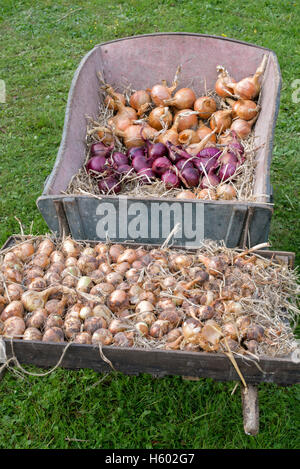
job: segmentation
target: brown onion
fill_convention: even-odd
[[[145,322],[148,326],[150,326],[156,321],[156,317],[154,313],[150,312],[143,312],[145,313],[141,313],[137,316],[137,320],[141,322]]]
[[[64,332],[65,336],[69,339],[71,339],[77,335],[81,330],[82,323],[81,323],[80,319],[74,318],[69,317],[69,318],[65,320],[64,325]]]
[[[41,309],[39,310],[38,310],[33,313],[29,313],[26,317],[26,325],[27,327],[31,327],[39,329],[43,328],[47,319],[47,313],[45,309]]]
[[[128,329],[128,327],[125,323],[120,320],[117,319],[113,319],[109,325],[108,329],[113,335],[119,332],[122,332]]]
[[[64,322],[61,316],[54,313],[51,313],[47,318],[44,325],[44,329],[46,330],[53,327],[59,327],[59,328],[63,327],[64,323]]]
[[[61,251],[55,250],[50,254],[50,259],[51,263],[61,262],[65,262],[64,255]]]
[[[157,320],[151,325],[149,333],[152,337],[161,339],[168,331],[169,329],[169,322],[165,320]]]
[[[122,311],[122,310],[127,308],[129,304],[129,300],[128,295],[124,290],[114,290],[109,296],[107,304],[110,309],[114,312],[116,313]]]
[[[179,121],[177,130],[179,134],[181,132],[184,130],[191,129],[195,130],[197,128],[198,122],[198,117],[196,113],[190,109],[183,109],[181,110],[177,110],[174,115],[175,119],[178,115],[179,117]]]
[[[50,287],[43,291],[39,292],[29,290],[23,293],[21,300],[26,310],[31,312],[44,307],[47,301],[49,296],[58,292],[59,288],[55,286],[54,287]]]
[[[257,69],[254,75],[244,78],[237,83],[229,83],[228,86],[232,88],[235,95],[243,99],[253,99],[257,97],[260,91],[261,86],[260,82],[260,78],[264,71],[267,60],[267,55],[264,55],[261,63]]]
[[[178,139],[179,143],[184,145],[188,145],[201,142],[199,136],[195,130],[189,129],[188,129],[181,131],[178,135]]]
[[[127,333],[122,332],[118,332],[114,337],[114,343],[116,346],[125,347],[132,347],[134,343],[133,340],[132,336]]]
[[[14,300],[5,307],[0,316],[0,320],[4,322],[9,318],[12,317],[18,317],[23,318],[24,308],[22,302],[17,300]]]
[[[36,252],[47,256],[49,257],[54,250],[55,248],[54,242],[47,238],[42,241],[41,242],[38,247]]]
[[[6,337],[17,338],[22,338],[20,337],[24,334],[25,328],[25,323],[23,319],[19,317],[15,316],[13,316],[4,321],[3,331],[3,335]]]
[[[177,108],[178,109],[191,109],[196,99],[196,96],[194,92],[189,88],[182,88],[177,91],[173,97],[164,101],[164,104],[169,106],[173,106]]]
[[[232,86],[236,82],[233,78],[229,76],[228,72],[222,67],[217,67],[217,71],[221,72],[218,74],[218,78],[215,84],[215,90],[218,95],[223,98],[233,95],[233,91]]]
[[[194,110],[197,111],[200,118],[206,120],[215,112],[216,112],[217,108],[216,102],[213,97],[204,96],[203,97],[199,97],[194,103]]]
[[[118,257],[117,262],[119,264],[125,262],[129,262],[127,263],[131,264],[138,258],[134,249],[128,248],[129,249],[125,249],[125,251]]]
[[[95,331],[92,336],[92,344],[94,344],[95,345],[100,343],[101,344],[105,346],[106,346],[110,345],[113,341],[113,336],[111,332],[108,329],[100,328],[96,330]]]
[[[252,119],[257,115],[259,111],[259,107],[255,102],[251,100],[240,99],[237,101],[233,101],[232,104],[233,117],[237,117],[242,119],[248,121]]]
[[[174,89],[173,87],[167,88],[169,87],[162,85],[158,84],[153,86],[153,87],[150,91],[151,98],[153,102],[156,106],[160,106],[164,105],[164,101],[171,98],[171,95]]]
[[[141,322],[137,322],[135,326],[136,330],[143,336],[147,336],[149,333],[149,328],[147,324],[148,323],[143,322],[139,321]]]
[[[46,302],[44,307],[47,312],[47,314],[56,314],[62,316],[64,312],[66,304],[67,304],[68,300],[69,299],[65,296],[60,300],[56,299],[52,299]]]
[[[45,342],[54,342],[59,343],[64,342],[64,334],[61,328],[57,327],[52,327],[48,329],[47,329],[44,334],[42,340]]]
[[[23,335],[23,340],[38,341],[42,340],[42,334],[40,330],[34,327],[30,327],[26,329]]]
[[[18,284],[11,284],[7,285],[7,292],[9,296],[10,301],[19,300],[20,300],[21,296],[24,292],[24,290],[22,286]],[[5,294],[5,298],[7,298],[7,294]]]
[[[118,244],[115,244],[111,246],[109,250],[109,254],[113,262],[117,262],[118,257],[123,253],[125,249],[122,245]]]
[[[92,334],[98,329],[107,327],[107,324],[104,318],[102,317],[87,317],[89,318],[85,319],[83,329],[91,334]]]
[[[29,242],[27,242],[17,246],[13,251],[14,254],[23,261],[25,261],[27,260],[34,254],[35,250],[33,244]]]
[[[78,332],[80,333],[76,334],[73,340],[73,343],[84,344],[91,344],[92,342],[92,338],[90,333],[86,332]]]
[[[217,110],[212,116],[210,120],[210,125],[211,129],[215,130],[219,133],[223,132],[231,126],[232,122],[232,116],[231,118],[232,111],[230,110]]]
[[[252,119],[247,121],[239,118],[233,121],[231,125],[230,130],[236,132],[237,136],[242,139],[246,138],[251,132],[253,124],[254,124],[257,118],[257,115],[256,117]]]
[[[62,244],[62,250],[66,257],[73,257],[78,258],[78,257],[80,253],[80,249],[77,243],[74,241],[70,239],[66,239]]]
[[[172,113],[170,112],[168,107],[164,106],[161,106],[154,108],[150,113],[148,117],[148,122],[151,127],[159,131],[160,130],[164,128],[169,128],[172,123],[173,119]]]
[[[232,200],[236,198],[237,197],[237,193],[235,189],[232,185],[228,184],[222,184],[217,187],[216,192],[218,198],[224,200]]]
[[[104,103],[107,108],[116,111],[118,110],[118,108],[115,101],[111,96],[107,95],[104,100]],[[115,94],[119,101],[124,105],[126,104],[126,99],[124,95],[120,93],[116,92],[115,93]]]
[[[28,286],[28,289],[31,290],[39,291],[44,290],[47,286],[47,282],[44,278],[40,277],[37,277],[31,281]]]

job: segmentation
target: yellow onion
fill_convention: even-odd
[[[206,120],[215,112],[216,112],[217,108],[216,102],[213,97],[204,96],[203,97],[199,97],[194,103],[194,110],[197,111],[200,118]]]
[[[48,329],[47,329],[44,334],[42,340],[45,342],[52,342],[59,343],[64,342],[64,334],[61,328],[57,327],[53,327]]]
[[[93,333],[92,338],[92,344],[96,345],[97,344],[101,344],[105,346],[112,344],[113,340],[113,336],[111,332],[107,329],[103,328],[99,328]]]
[[[26,340],[34,341],[38,341],[42,340],[42,334],[40,330],[34,327],[30,327],[26,329],[23,335],[23,340],[28,341]]]
[[[164,106],[161,106],[154,108],[150,113],[148,117],[148,122],[151,127],[159,131],[160,130],[164,128],[169,128],[172,123],[173,119],[172,113],[170,112],[168,107]]]

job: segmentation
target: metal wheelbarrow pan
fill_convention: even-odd
[[[102,240],[107,236],[114,241],[137,240],[143,243],[161,243],[165,238],[165,233],[178,222],[185,227],[192,226],[197,233],[190,244],[196,246],[203,239],[224,240],[229,248],[248,244],[252,246],[267,240],[273,210],[270,180],[270,168],[274,130],[279,106],[281,78],[278,62],[273,51],[259,46],[221,37],[187,33],[160,33],[120,39],[97,45],[84,57],[74,75],[69,94],[61,143],[53,170],[47,180],[42,195],[36,203],[51,231],[59,232],[59,216],[63,217],[66,229],[76,239]],[[97,75],[99,71],[103,74],[105,81],[119,88],[130,83],[134,89],[147,88],[164,79],[171,83],[177,66],[181,64],[180,86],[192,86],[198,96],[213,88],[217,77],[216,66],[222,65],[238,80],[255,72],[265,53],[268,57],[261,92],[261,111],[254,128],[257,148],[255,181],[254,188],[255,202],[231,201],[201,201],[175,202],[181,209],[174,208],[174,199],[138,199],[126,197],[126,213],[120,203],[125,197],[105,196],[101,199],[86,195],[67,196],[62,194],[68,186],[72,177],[83,165],[85,158],[86,115],[97,118],[99,103],[99,84]],[[128,232],[125,228],[139,209],[137,202],[143,204],[142,228],[138,231]],[[108,219],[108,226],[100,222],[105,210],[110,208],[112,213],[121,214],[124,218]],[[183,232],[178,234],[174,244],[187,246],[192,238]],[[153,206],[159,214],[150,223],[156,227],[151,231],[149,225]],[[164,203],[163,209],[168,212],[167,216],[161,214],[160,203]]]

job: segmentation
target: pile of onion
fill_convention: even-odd
[[[204,199],[208,198],[229,200],[238,197],[232,183],[237,176],[237,170],[245,161],[243,141],[251,132],[260,110],[257,100],[261,85],[261,79],[266,63],[265,56],[254,74],[237,82],[224,67],[217,66],[218,73],[215,85],[215,92],[223,100],[222,105],[212,94],[197,96],[192,88],[184,87],[177,87],[177,73],[171,87],[164,80],[148,88],[133,91],[127,99],[124,94],[116,92],[110,85],[102,86],[106,93],[104,103],[113,113],[104,127],[96,127],[97,141],[93,141],[90,150],[90,157],[86,165],[86,171],[97,180],[100,193],[108,194],[120,193],[128,180],[134,179],[137,184],[151,184],[159,179],[170,189],[182,188],[183,194],[175,194],[184,199],[184,191],[192,191],[196,198]],[[219,159],[215,157],[217,150],[223,152]],[[122,142],[122,150],[116,141]],[[189,160],[189,164],[183,164],[184,160]],[[207,150],[207,155],[202,154]]]
[[[255,352],[261,342],[268,341],[268,334],[264,326],[247,315],[242,299],[258,293],[251,279],[251,272],[264,266],[264,260],[250,255],[245,259],[246,252],[230,257],[227,252],[223,253],[180,251],[173,249],[134,247],[118,244],[95,243],[91,245],[83,245],[68,237],[57,245],[50,237],[20,242],[1,257],[0,268],[5,284],[0,283],[0,334],[5,337],[32,341],[59,342],[73,341],[80,344],[85,344],[121,347],[132,347],[146,340],[153,344],[156,340],[159,347],[174,350],[200,351],[213,352],[223,350],[224,339],[231,349],[240,353]],[[12,271],[18,271],[21,277],[12,279]],[[193,197],[193,192],[187,191],[187,196]]]

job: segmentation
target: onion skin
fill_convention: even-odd
[[[108,329],[100,328],[93,333],[91,341],[93,345],[99,344],[99,343],[105,346],[112,344],[113,340],[113,336],[111,332]]]
[[[63,328],[66,338],[71,339],[75,337],[81,330],[81,326],[82,324],[80,320],[81,319],[73,318],[70,317],[64,321],[64,325]]]
[[[210,122],[210,126],[212,130],[216,130],[219,134],[223,132],[231,126],[232,122],[232,117],[231,119],[232,111],[230,110],[219,110],[214,113],[211,118]]]
[[[104,103],[108,108],[113,110],[117,112],[118,108],[115,101],[114,100],[111,96],[107,95],[104,100]],[[124,95],[116,92],[115,94],[121,103],[124,105],[126,104],[126,100]]]
[[[200,138],[196,131],[191,129],[187,129],[182,131],[181,131],[178,136],[178,140],[180,144],[183,144],[187,145],[191,144],[198,143],[200,142]]]
[[[134,343],[132,338],[128,333],[120,332],[114,336],[114,344],[118,347],[132,347]]]
[[[233,78],[229,76],[228,72],[222,67],[221,66],[220,72],[218,76],[218,78],[215,84],[215,90],[218,95],[223,98],[229,97],[233,95],[233,92],[232,85],[236,83],[236,82]]]
[[[43,336],[43,342],[51,342],[60,343],[64,342],[64,334],[61,328],[57,327],[52,327],[45,331],[44,335]]]
[[[104,318],[100,317],[88,317],[84,322],[83,330],[88,332],[92,335],[96,330],[102,328],[106,328],[107,326],[107,324]]]
[[[3,331],[3,335],[6,337],[17,338],[21,338],[21,336],[23,336],[25,329],[25,323],[23,319],[19,317],[15,316],[8,318],[4,323]]]
[[[176,108],[181,110],[186,109],[191,109],[196,99],[196,96],[194,92],[189,88],[182,88],[177,91],[173,97],[173,98],[165,100],[164,104],[169,106],[170,105],[176,107]]]
[[[42,340],[42,334],[40,330],[36,328],[32,327],[30,327],[26,329],[23,335],[23,340],[39,341]]]
[[[163,129],[163,127],[162,123],[163,123],[165,128],[166,126],[168,129],[171,125],[173,121],[173,117],[171,112],[169,111],[168,107],[162,106],[161,106],[154,108],[150,113],[148,118],[148,122],[151,127],[159,131],[159,130]]]
[[[8,304],[2,312],[0,316],[0,320],[4,322],[9,318],[12,317],[18,317],[23,318],[24,310],[24,309],[23,305],[21,301],[12,301],[12,302]]]
[[[256,118],[249,121],[248,121],[241,119],[237,119],[233,121],[231,126],[230,129],[236,133],[239,138],[243,139],[250,135],[252,128],[253,123],[255,122]]]
[[[152,171],[158,176],[162,176],[172,165],[172,164],[168,158],[164,157],[160,157],[155,160],[152,166]]]
[[[191,113],[191,109],[183,109],[175,112],[174,117],[180,116],[179,117],[179,121],[177,130],[178,132],[179,133],[185,130],[190,129],[196,129],[198,124],[198,118],[196,114]],[[192,114],[186,115],[188,116],[184,116],[182,115],[186,113],[190,113]]]
[[[164,105],[164,101],[171,98],[171,93],[170,88],[167,87],[163,85],[158,84],[153,86],[153,87],[150,91],[151,98],[153,102],[156,106],[162,106]]]
[[[200,118],[206,120],[215,112],[216,112],[217,108],[216,101],[211,97],[205,96],[197,99],[194,103],[194,110],[197,111]]]
[[[161,176],[161,179],[165,184],[167,188],[179,188],[180,186],[180,180],[174,171],[168,170]]]
[[[184,190],[179,193],[178,194],[176,197],[178,199],[196,199],[196,195],[192,192],[188,190]]]
[[[83,344],[90,344],[92,343],[92,339],[91,335],[87,332],[81,332],[77,334],[76,334],[73,341],[74,343]]]
[[[137,111],[138,111],[138,116],[140,116],[144,114],[148,108],[150,103],[151,103],[151,98],[148,92],[144,90],[138,90],[132,94],[129,100],[129,105]]]

